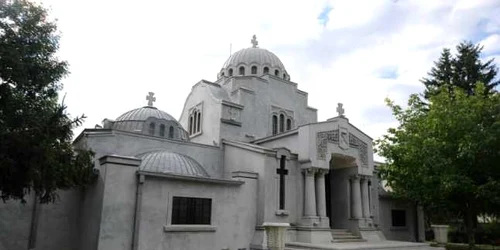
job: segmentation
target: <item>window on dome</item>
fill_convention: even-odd
[[[155,133],[155,122],[154,124],[153,122],[149,124],[149,133],[150,135],[154,135]]]
[[[251,74],[257,74],[257,67],[256,66],[252,66],[251,70]]]
[[[239,69],[239,75],[240,75],[244,76],[245,74],[245,69],[242,65]]]
[[[162,124],[160,126],[160,135],[161,137],[165,137],[165,126],[166,125]]]
[[[264,67],[263,72],[264,74],[268,74],[269,72],[269,68],[268,67]]]
[[[273,115],[272,118],[272,133],[273,135],[277,134],[278,130],[278,117],[275,115]]]
[[[229,69],[228,74],[230,75],[228,76],[233,76],[233,69]]]
[[[174,136],[174,127],[172,126],[169,127],[169,132],[168,136],[169,138],[173,138]]]
[[[291,130],[292,126],[292,122],[290,118],[288,118],[286,124],[286,130]]]
[[[275,70],[275,76],[279,76],[279,70]]]
[[[221,74],[221,76],[224,76],[225,75],[223,71]]]
[[[286,74],[284,72],[283,77],[283,79],[286,79]]]
[[[280,114],[279,126],[279,130],[280,134],[282,132],[284,132],[285,124],[285,118],[283,114]]]

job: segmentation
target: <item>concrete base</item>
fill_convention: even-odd
[[[386,241],[386,239],[382,231],[381,230],[373,229],[360,229],[360,234],[361,238],[365,239],[365,240],[373,242],[377,242]]]
[[[296,242],[292,242],[286,243],[286,249],[292,250],[295,249],[313,249],[336,250],[369,250],[373,249],[382,250],[397,250],[401,249],[406,250],[444,250],[444,248],[440,248],[432,247],[429,244],[421,243],[405,242],[395,241],[383,241],[379,242],[367,242],[345,243],[316,244]]]
[[[331,243],[332,239],[332,237],[331,232],[329,228],[296,228],[296,240],[299,242],[309,243],[320,244],[326,244]]]
[[[301,218],[299,225],[305,227],[319,227],[320,225],[320,217],[316,216],[305,216]]]

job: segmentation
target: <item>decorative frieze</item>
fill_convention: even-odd
[[[327,148],[327,144],[330,143],[335,144],[340,146],[339,129],[335,130],[317,132],[317,157],[322,160],[326,160]],[[349,143],[349,147],[357,149],[359,153],[359,157],[361,162],[364,166],[368,166],[368,145],[360,139],[351,133],[348,134]]]

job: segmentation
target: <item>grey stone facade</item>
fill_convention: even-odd
[[[215,82],[202,80],[194,85],[186,100],[179,122],[153,106],[153,95],[148,96],[148,106],[127,112],[115,120],[106,119],[102,129],[86,129],[75,139],[75,147],[89,148],[96,152],[95,167],[99,174],[98,181],[85,190],[61,191],[59,200],[54,204],[39,206],[34,210],[32,197],[25,206],[13,201],[0,204],[0,249],[27,249],[29,244],[40,250],[104,250],[123,249],[136,250],[159,249],[266,249],[266,237],[263,225],[267,222],[288,223],[287,244],[332,244],[332,229],[349,231],[357,241],[382,242],[389,240],[418,241],[424,230],[414,223],[424,218],[414,207],[393,200],[380,192],[373,156],[372,139],[350,123],[341,111],[337,117],[318,123],[316,109],[308,107],[308,94],[297,87],[279,59],[269,51],[257,47],[257,42],[253,39],[253,47],[237,53],[223,66]],[[209,224],[174,224],[176,217],[174,197],[210,199]],[[407,211],[406,225],[397,228],[391,227],[391,212],[394,208]],[[423,249],[424,245],[411,245],[416,249]],[[168,133],[170,126],[174,132]]]

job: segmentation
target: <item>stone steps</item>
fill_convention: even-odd
[[[360,242],[340,243],[320,244],[316,244],[296,242],[290,242],[286,243],[285,250],[307,250],[305,249],[314,250],[378,250],[444,250],[444,248],[435,248],[428,245],[430,244],[420,243],[405,242],[391,241],[382,241],[380,242]]]
[[[355,235],[350,231],[347,229],[333,229],[331,230],[332,238],[332,243],[336,243],[355,242],[362,242],[366,241],[359,236]]]

